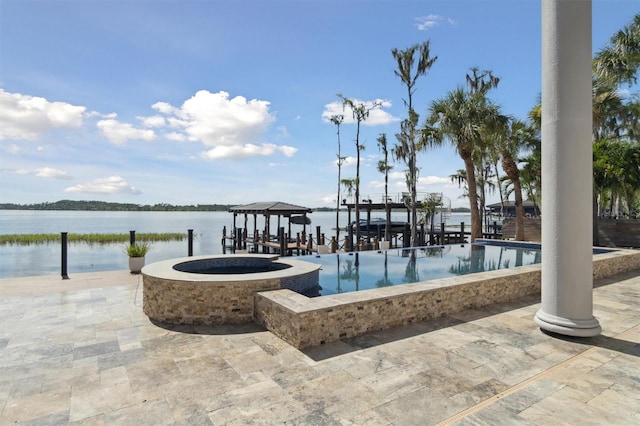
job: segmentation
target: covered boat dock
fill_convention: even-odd
[[[225,226],[223,233],[223,252],[229,249],[233,252],[259,252],[268,253],[273,252],[285,254],[289,254],[295,251],[299,254],[303,252],[316,252],[318,245],[324,245],[324,237],[318,229],[315,241],[311,235],[311,220],[309,216],[313,211],[309,208],[277,201],[275,202],[257,202],[245,205],[235,206],[229,209],[229,213],[233,213],[233,227],[229,235]],[[302,231],[293,236],[292,225],[302,225]],[[258,216],[262,216],[264,220],[263,229],[258,229]],[[249,230],[249,216],[253,218],[252,230]],[[271,231],[275,225],[275,234]],[[287,225],[286,233],[284,225]],[[243,221],[239,218],[243,216]]]

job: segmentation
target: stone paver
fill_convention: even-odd
[[[0,279],[0,425],[16,424],[197,425],[215,424],[366,425],[419,425],[440,424],[479,425],[595,424],[620,425],[640,424],[640,280],[634,273],[596,282],[593,311],[603,327],[600,337],[577,339],[547,335],[534,325],[533,317],[540,303],[534,298],[462,312],[455,315],[327,344],[299,351],[256,325],[228,326],[163,326],[153,323],[143,314],[141,277],[121,271],[73,275],[69,281],[56,276]]]

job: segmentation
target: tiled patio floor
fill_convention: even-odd
[[[59,276],[0,279],[0,424],[95,424],[152,425],[175,424],[413,425],[446,424],[473,425],[640,425],[640,277],[632,273],[595,283],[594,312],[604,331],[599,337],[584,339],[558,338],[542,333],[532,320],[539,306],[537,298],[465,312],[449,317],[299,351],[255,325],[163,328],[150,322],[142,311],[142,279],[123,271],[71,275],[71,280],[61,280]]]

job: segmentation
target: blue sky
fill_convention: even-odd
[[[361,194],[374,198],[382,194],[384,177],[375,168],[381,157],[375,140],[385,132],[391,145],[406,113],[402,100],[406,91],[394,73],[393,48],[403,49],[430,39],[432,56],[439,56],[427,76],[419,80],[414,100],[418,114],[425,117],[429,103],[464,83],[469,67],[492,70],[502,80],[492,96],[505,113],[524,119],[540,94],[540,0],[436,0],[180,1],[174,0],[57,1],[3,0],[0,4],[0,144],[2,187],[0,202],[33,203],[64,199],[99,200],[144,204],[242,204],[257,201],[284,201],[309,207],[334,206],[337,186],[337,129],[326,120],[332,112],[342,112],[337,93],[360,102],[382,101],[383,107],[372,114],[362,128]],[[450,146],[420,153],[420,192],[443,192],[455,206],[467,206],[467,200],[459,198],[462,190],[447,177],[464,166]],[[640,0],[593,0],[593,50],[597,51],[640,10]],[[347,110],[341,127],[342,155],[350,157],[342,171],[343,178],[355,177],[355,127]],[[390,193],[406,191],[402,164],[396,164],[390,180]]]

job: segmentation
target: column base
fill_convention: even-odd
[[[534,318],[535,323],[542,329],[551,332],[563,335],[577,337],[591,337],[599,335],[602,330],[597,319],[593,317],[587,320],[577,320],[555,316],[546,313],[539,309]]]

